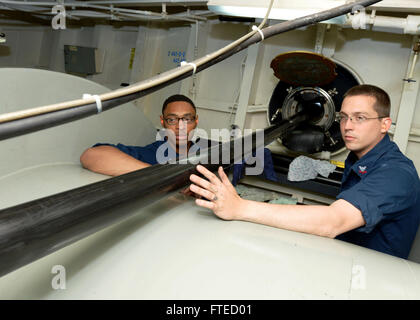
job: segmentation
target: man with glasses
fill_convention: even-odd
[[[390,109],[390,100],[388,94],[380,88],[370,85],[360,85],[349,90],[345,95],[339,115],[342,136],[346,146],[350,151],[345,163],[345,168],[342,180],[341,190],[335,202],[328,206],[307,205],[303,206],[271,204],[241,199],[220,166],[218,173],[220,178],[202,166],[197,166],[197,170],[209,180],[204,179],[192,174],[190,190],[206,199],[197,199],[195,204],[210,209],[219,217],[225,220],[242,220],[295,231],[308,233],[342,240],[402,258],[407,258],[419,227],[420,215],[420,184],[418,175],[413,162],[402,154],[395,143],[391,141],[387,133],[391,126]]]
[[[112,176],[116,176],[148,167],[155,164],[159,163],[157,156],[159,147],[166,143],[174,152],[167,152],[167,154],[173,154],[178,157],[186,153],[192,145],[191,136],[198,123],[198,117],[196,113],[196,108],[193,102],[186,96],[177,94],[166,99],[163,105],[160,119],[162,127],[167,130],[168,140],[159,140],[144,147],[138,146],[128,146],[121,144],[114,145],[110,144],[97,144],[90,148],[84,151],[80,158],[81,163],[83,167],[92,171]]]

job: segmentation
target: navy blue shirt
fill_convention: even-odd
[[[141,161],[149,164],[154,165],[159,163],[157,157],[158,148],[166,142],[166,140],[157,140],[157,141],[145,146],[129,146],[119,143],[117,145],[113,144],[103,143],[96,143],[93,147],[104,145],[112,146],[129,155]],[[211,141],[201,138],[197,138],[197,140],[193,142],[189,150],[189,154],[194,154],[202,148],[207,148],[213,145],[218,142]],[[164,154],[165,158],[170,159],[175,159],[180,156],[172,149],[168,143],[166,148],[164,150]]]
[[[387,135],[371,150],[359,160],[352,151],[348,156],[345,162],[345,166],[340,193],[336,198],[346,200],[361,211],[366,224],[361,227],[337,236],[336,238],[398,257],[407,258],[418,229],[420,220],[420,181],[413,162],[402,154],[396,144],[390,140],[389,135]]]
[[[127,146],[123,144],[119,143],[117,145],[113,144],[103,143],[98,143],[93,146],[94,147],[103,145],[107,145],[112,146],[129,155],[143,162],[153,165],[158,164],[158,162],[156,158],[156,154],[157,150],[165,141],[157,141],[145,146]]]

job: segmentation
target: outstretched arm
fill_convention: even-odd
[[[190,185],[190,190],[201,196],[210,200],[197,199],[196,204],[203,207],[211,209],[216,215],[225,220],[240,220],[252,222],[289,230],[318,235],[333,238],[340,234],[359,227],[365,224],[361,211],[345,200],[337,200],[329,206],[321,206],[309,205],[305,206],[272,204],[241,199],[221,167],[218,172],[220,179],[215,175],[204,167],[199,165],[196,169],[205,176],[208,180],[203,179],[195,175],[191,175],[190,179],[194,184]]]
[[[80,158],[80,161],[83,167],[89,170],[111,176],[117,176],[151,166],[150,164],[138,160],[112,146],[104,146],[106,145],[90,148],[84,151]]]

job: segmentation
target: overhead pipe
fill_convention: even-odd
[[[151,11],[137,10],[124,8],[114,7],[112,3],[110,6],[106,6],[84,2],[77,1],[61,3],[49,2],[25,2],[13,0],[1,0],[3,5],[8,5],[12,7],[20,6],[28,8],[32,6],[33,7],[43,6],[52,7],[57,5],[61,5],[67,7],[78,7],[110,11],[114,13],[119,13],[124,14],[131,17],[144,16],[157,19],[186,21],[190,22],[194,22],[198,19],[191,17],[184,17],[180,15],[171,15],[163,13],[158,13]],[[38,10],[21,9],[17,9],[17,10],[29,12],[36,12],[39,14]],[[206,18],[201,18],[197,20],[202,20]],[[49,15],[52,13],[44,13]],[[46,8],[41,8],[44,10]],[[94,16],[91,18],[95,18]]]
[[[107,94],[100,95],[102,102],[102,110],[105,111],[127,102],[137,99],[190,76],[224,60],[255,43],[261,41],[261,34],[255,30],[253,35],[240,42],[239,44],[235,44],[225,50],[218,50],[210,60],[208,55],[193,62],[196,68],[189,65],[176,68],[123,89],[119,89]],[[43,109],[48,107],[35,108],[39,114],[31,115],[26,115],[35,109],[21,111],[23,115],[19,112],[0,115],[0,140],[2,140],[66,123],[93,115],[97,113],[97,106],[93,99],[85,101],[81,99],[57,105],[57,107],[62,105],[63,109],[58,111],[38,111],[38,109]],[[269,38],[275,35],[333,18],[350,12],[354,6],[369,6],[382,0],[362,0],[357,2],[344,5],[318,13],[310,15],[293,20],[280,23],[260,30],[265,39]],[[122,95],[114,98],[107,98],[118,94]]]
[[[418,58],[420,51],[420,42],[417,38],[413,46],[413,50],[412,57],[411,66],[408,74],[405,80],[408,81],[413,81],[413,77],[415,69],[417,65]]]
[[[135,214],[132,210],[124,210],[124,205],[136,200],[136,209],[142,208],[166,196],[189,183],[189,176],[193,173],[198,174],[195,169],[196,163],[200,163],[211,171],[215,171],[221,165],[226,168],[250,154],[255,150],[268,144],[278,137],[295,128],[300,123],[308,119],[306,115],[299,114],[289,120],[284,120],[277,125],[273,125],[265,129],[263,140],[256,139],[257,132],[253,133],[252,138],[244,137],[229,141],[211,148],[199,156],[184,164],[173,164],[157,165],[53,195],[8,208],[0,210],[0,277],[58,250],[128,217]],[[229,163],[223,163],[222,158],[229,151]],[[214,151],[220,160],[215,164],[210,162],[214,159]],[[240,152],[235,152],[235,148],[238,144],[242,145]],[[122,206],[122,210],[111,210],[117,206]]]
[[[96,4],[117,4],[121,5],[140,4],[141,2],[145,2],[149,5],[159,5],[163,2],[165,2],[165,1],[159,0],[149,0],[145,1],[133,0],[106,0],[102,1],[98,0],[94,0],[92,1],[86,1],[87,3]],[[169,0],[171,1],[166,1],[166,2],[167,3],[175,5],[179,4],[182,5],[197,5],[199,4],[204,6],[207,4],[207,0]]]
[[[420,17],[413,15],[409,15],[405,18],[394,17],[386,16],[380,16],[376,15],[376,10],[372,10],[372,14],[369,15],[362,11],[348,16],[346,21],[342,26],[346,27],[350,27],[357,26],[358,28],[365,29],[369,24],[373,30],[380,28],[384,28],[389,29],[388,31],[392,32],[392,30],[397,31],[393,33],[420,35]]]
[[[405,154],[410,136],[410,133],[417,103],[417,98],[419,90],[418,73],[416,78],[415,73],[417,65],[417,61],[420,49],[420,45],[418,35],[413,38],[413,46],[409,61],[406,77],[403,79],[403,88],[398,113],[396,117],[396,121],[395,130],[393,134],[393,141],[398,145],[400,150]]]

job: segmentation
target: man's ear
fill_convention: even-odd
[[[164,120],[163,115],[160,115],[160,118],[161,126],[164,127]]]
[[[381,133],[387,133],[389,130],[392,124],[392,119],[389,117],[385,117],[387,118],[384,118],[382,122]]]

